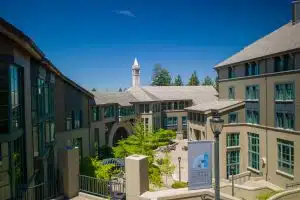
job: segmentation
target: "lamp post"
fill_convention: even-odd
[[[224,120],[220,118],[220,116],[216,110],[212,110],[212,119],[210,119],[210,123],[211,129],[214,135],[215,140],[214,151],[214,155],[215,175],[215,198],[216,200],[220,200],[220,179],[219,170],[220,172],[219,165],[219,136],[221,133],[223,127],[224,121]]]
[[[234,196],[234,172],[233,174],[235,167],[236,166],[232,165],[231,164],[230,169],[232,177],[232,196]]]
[[[181,182],[181,157],[178,157],[179,167],[179,182]]]

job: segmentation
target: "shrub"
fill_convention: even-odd
[[[184,188],[188,186],[188,184],[189,183],[185,182],[180,181],[182,182],[176,181],[172,184],[172,188],[176,189],[180,188]]]

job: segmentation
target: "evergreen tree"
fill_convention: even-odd
[[[188,83],[189,86],[198,86],[199,84],[199,80],[197,76],[196,71],[194,71],[191,76]]]
[[[122,92],[122,88],[119,88],[119,92]]]
[[[204,78],[204,80],[202,84],[203,85],[209,85],[214,86],[215,85],[214,81],[211,77],[207,76]]]
[[[91,90],[94,92],[97,90],[94,88]]]
[[[152,81],[151,85],[156,86],[167,86],[171,85],[171,77],[169,71],[165,68],[164,68],[159,64],[155,64],[153,71],[152,77]]]
[[[175,77],[174,84],[176,86],[183,86],[183,82],[180,75],[178,75]]]

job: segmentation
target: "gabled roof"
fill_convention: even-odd
[[[126,92],[92,92],[94,96],[95,102],[97,105],[114,104],[118,104],[122,106],[131,106],[130,102],[135,101],[135,99],[130,93]]]
[[[95,101],[97,105],[111,104],[116,103],[122,106],[130,106],[132,103],[145,102],[172,101],[173,100],[192,100],[194,104],[212,101],[217,101],[217,92],[213,86],[145,86],[143,87],[133,87],[129,88],[126,92],[92,92],[95,97]]]
[[[239,52],[225,60],[215,66],[215,68],[234,64],[267,56],[272,55],[278,53],[300,48],[300,23],[294,24],[294,25],[290,22],[271,33],[260,39],[251,44],[243,49]]]
[[[217,101],[213,101],[201,103],[194,106],[189,107],[185,108],[185,110],[192,111],[205,112],[209,112],[214,109],[214,110],[218,110],[220,111],[224,109],[231,109],[240,106],[244,104],[244,101],[232,100],[215,100]]]

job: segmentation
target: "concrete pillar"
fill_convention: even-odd
[[[140,196],[140,195],[149,190],[148,166],[148,161],[147,156],[139,155],[134,155],[127,157],[125,160],[126,182],[126,193],[126,199],[129,200],[138,200]]]
[[[77,148],[64,148],[59,151],[59,162],[58,160],[60,173],[63,177],[63,186],[64,196],[68,198],[72,198],[73,197],[78,196],[79,190],[79,149]]]

